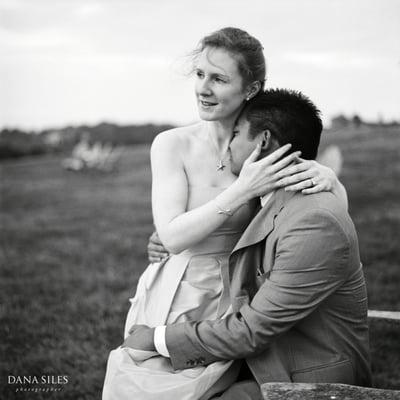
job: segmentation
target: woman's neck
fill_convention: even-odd
[[[231,140],[233,132],[234,125],[236,120],[236,115],[234,118],[230,118],[225,120],[211,121],[206,121],[207,130],[209,135],[213,140],[219,151],[222,152],[227,149]]]

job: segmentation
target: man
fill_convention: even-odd
[[[231,299],[234,313],[221,320],[181,323],[155,328],[156,345],[153,341],[153,329],[141,326],[133,327],[125,345],[145,350],[152,350],[156,347],[159,353],[170,358],[174,369],[184,369],[199,365],[206,365],[219,360],[244,359],[254,381],[239,382],[222,395],[221,399],[261,398],[259,385],[266,382],[288,381],[299,382],[331,382],[364,385],[370,385],[370,375],[367,312],[367,297],[364,278],[360,262],[357,236],[352,222],[342,202],[329,191],[305,196],[300,193],[286,192],[281,189],[261,201],[262,206],[235,247],[229,259]],[[318,111],[308,98],[299,93],[283,90],[271,90],[259,96],[245,108],[237,124],[231,144],[231,168],[234,173],[239,173],[243,163],[262,140],[261,157],[265,157],[278,147],[288,143],[292,143],[292,150],[301,150],[304,158],[314,159],[317,153],[322,127]]]

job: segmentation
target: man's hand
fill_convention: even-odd
[[[151,236],[150,235],[148,246],[147,248],[148,252],[148,258],[151,264],[152,263],[157,263],[161,261],[165,258],[169,256],[168,252],[164,247],[156,231],[155,230]]]
[[[121,347],[129,347],[136,350],[152,351],[156,351],[154,343],[154,328],[151,328],[145,325],[133,325],[129,331],[129,335],[124,342]]]

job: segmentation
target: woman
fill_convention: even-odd
[[[294,183],[300,182],[300,188],[316,183],[309,191],[320,191],[329,186],[331,173],[321,166],[307,163],[284,169],[297,160],[299,154],[286,154],[291,145],[278,149],[270,158],[270,165],[266,168],[256,161],[258,153],[253,153],[237,178],[231,171],[228,151],[234,124],[245,102],[250,101],[263,87],[265,76],[265,61],[260,42],[243,31],[235,28],[225,28],[206,37],[201,41],[195,62],[196,84],[195,89],[201,123],[164,132],[154,140],[151,151],[152,177],[152,201],[154,222],[162,243],[172,256],[162,263],[151,264],[139,280],[137,291],[127,318],[125,337],[133,323],[154,326],[190,320],[223,318],[230,311],[229,290],[226,273],[229,254],[253,215],[253,200],[281,186],[280,179],[293,172],[293,168],[304,171],[300,177],[291,178]],[[183,371],[174,371],[168,359],[157,356],[150,358],[145,354],[126,347],[117,349],[110,353],[103,395],[103,399],[207,399],[224,390],[236,379],[237,369],[233,362],[220,362]]]

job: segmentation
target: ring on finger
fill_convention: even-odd
[[[316,183],[313,178],[310,178],[311,187],[317,186],[316,185]]]

